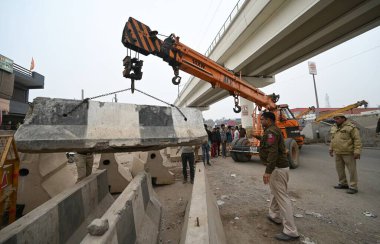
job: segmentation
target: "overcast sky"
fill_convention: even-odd
[[[0,54],[12,59],[21,66],[28,67],[33,56],[36,64],[35,71],[45,76],[45,90],[31,90],[30,100],[38,96],[81,99],[81,89],[85,89],[85,97],[90,97],[130,87],[130,81],[122,77],[122,61],[126,54],[126,50],[121,42],[122,31],[127,20],[131,16],[139,20],[165,36],[174,32],[184,44],[202,53],[206,51],[213,38],[233,8],[237,1],[202,0],[182,1],[167,0],[163,1],[142,1],[120,0],[109,1],[87,0],[76,1],[72,0],[59,1],[39,0],[17,0],[12,1],[0,1]],[[331,107],[341,107],[365,99],[374,107],[380,105],[380,83],[377,72],[380,68],[380,29],[379,27],[309,60],[316,62],[318,73],[316,77],[320,107],[326,107],[326,94],[328,94]],[[288,103],[291,108],[315,106],[315,100],[312,76],[308,74],[307,61],[277,75],[275,84],[263,89],[267,93],[279,93],[281,97],[279,103]],[[136,88],[172,104],[177,96],[177,87],[171,83],[173,72],[170,66],[159,58],[154,56],[145,57],[140,55],[144,62],[143,79],[136,82]],[[228,98],[211,106],[210,110],[203,113],[205,119],[231,118],[240,117],[233,113],[233,98]],[[165,105],[158,101],[143,95],[126,92],[118,95],[119,102],[146,104]],[[181,71],[182,80],[186,81],[190,76]],[[111,102],[113,97],[106,97],[98,100]]]

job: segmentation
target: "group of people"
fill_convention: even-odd
[[[228,150],[232,141],[237,139],[246,137],[246,131],[241,125],[233,127],[233,126],[226,126],[225,124],[221,124],[221,126],[216,126],[210,131],[205,123],[205,129],[208,135],[208,139],[207,143],[210,147],[211,151],[211,158],[214,158],[220,156],[224,158],[228,156]],[[205,148],[203,158],[207,158],[207,145],[201,148]],[[206,144],[206,142],[203,143]]]

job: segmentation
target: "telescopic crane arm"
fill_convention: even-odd
[[[367,108],[368,104],[365,100],[363,100],[355,103],[342,108],[336,110],[322,115],[315,119],[315,122],[319,122],[325,119],[330,118],[339,113],[341,113],[358,107],[363,106],[366,108]]]
[[[309,107],[308,109],[306,109],[300,113],[296,116],[295,117],[296,119],[300,119],[305,115],[313,111],[315,111],[315,107],[313,106]]]
[[[255,103],[260,107],[270,110],[275,110],[279,95],[267,95],[240,78],[232,72],[210,59],[181,43],[178,37],[172,34],[163,41],[157,37],[158,31],[153,31],[146,25],[131,17],[130,17],[123,30],[122,42],[125,47],[147,56],[147,55],[152,54],[161,58],[173,68],[175,77],[174,75],[172,82],[174,85],[178,85],[182,79],[179,75],[179,70],[184,71],[201,79],[210,83],[213,88],[219,87],[228,91],[235,99],[235,112],[240,112],[241,108],[238,104],[238,97],[240,96]],[[124,77],[131,79],[131,84],[132,92],[134,89],[134,81],[142,79],[142,74],[141,69],[144,61],[127,55],[123,61],[125,69],[123,73]]]

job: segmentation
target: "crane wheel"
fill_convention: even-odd
[[[231,143],[232,149],[242,151],[248,151],[246,152],[230,152],[231,154],[232,159],[236,162],[246,162],[250,160],[252,155],[251,154],[249,151],[250,145],[251,145],[250,141],[246,138],[241,138],[237,140],[235,140]]]
[[[289,163],[291,169],[294,169],[298,167],[300,163],[299,156],[299,147],[296,141],[292,138],[286,138],[285,141],[285,145],[287,152],[287,156]]]

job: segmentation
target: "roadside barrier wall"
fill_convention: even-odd
[[[88,234],[81,243],[85,244],[112,243],[142,243],[147,244],[152,243],[158,243],[160,225],[162,210],[162,208],[151,185],[151,177],[146,172],[141,172],[135,177],[107,211],[100,219],[103,220],[107,220],[109,227],[107,231],[101,235],[94,235]]]
[[[182,231],[180,244],[190,244],[194,243],[201,244],[213,244],[215,243],[222,244],[226,243],[226,239],[225,234],[220,216],[218,207],[214,195],[210,192],[205,169],[202,163],[196,164],[195,177],[191,199],[186,212],[184,225]]]
[[[47,243],[51,244],[58,243],[79,243],[86,234],[86,228],[89,222],[102,215],[111,204],[114,201],[108,190],[107,176],[105,170],[94,173],[73,186],[57,195],[18,220],[0,231],[0,243],[37,243],[42,244]]]

